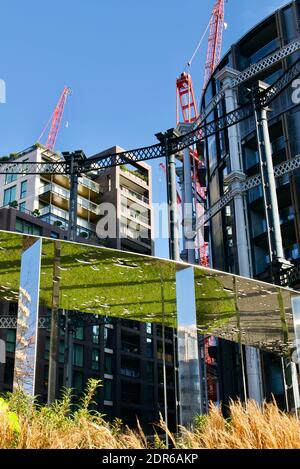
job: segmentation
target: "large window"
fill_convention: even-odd
[[[104,380],[104,400],[111,401],[112,399],[112,381],[110,380]]]
[[[8,184],[17,180],[17,174],[13,174],[15,173],[11,174],[6,174],[5,177],[5,184]]]
[[[75,391],[79,393],[83,391],[84,381],[83,373],[81,372],[75,371],[73,374],[73,386],[75,390]]]
[[[42,234],[42,230],[40,226],[34,225],[35,224],[23,220],[19,218],[17,218],[16,221],[16,231],[19,232],[29,234],[37,235],[41,235]]]
[[[75,333],[75,339],[80,340],[84,340],[84,331],[83,327],[77,327]]]
[[[104,359],[104,372],[110,374],[112,374],[112,354],[106,353],[105,352]]]
[[[4,191],[4,201],[3,206],[8,205],[12,202],[16,200],[16,186],[12,186],[14,187],[9,188]]]
[[[147,357],[152,358],[153,356],[153,343],[151,338],[147,338],[146,351],[146,353]]]
[[[105,327],[104,328],[104,344],[105,348],[109,348],[112,349],[113,345],[113,331],[111,328]]]
[[[92,329],[92,342],[96,344],[100,343],[99,342],[99,332],[100,330],[99,325],[94,325]]]
[[[50,339],[47,337],[45,340],[44,357],[45,360],[49,360],[50,343]]]
[[[279,42],[277,38],[273,39],[273,40],[266,44],[250,56],[250,64],[252,64],[257,63],[257,62],[273,52],[277,50],[279,46]]]
[[[26,203],[25,201],[19,204],[19,211],[24,213],[26,209]]]
[[[16,330],[14,329],[8,329],[6,335],[6,352],[12,352],[12,354],[15,350],[16,340]]]
[[[83,346],[79,344],[74,344],[73,353],[73,365],[76,366],[82,367],[83,365]]]
[[[27,191],[27,180],[21,182],[20,197],[21,199],[26,197]]]
[[[62,365],[65,361],[65,344],[63,340],[62,339],[59,343],[59,363],[62,363]]]

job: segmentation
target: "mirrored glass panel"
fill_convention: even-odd
[[[35,376],[36,362],[37,340],[39,305],[39,289],[41,252],[42,240],[28,237],[23,237],[23,252],[21,256],[21,265],[19,295],[18,306],[17,323],[15,357],[14,376],[14,389],[19,388],[23,389],[26,393],[33,396],[35,393]]]

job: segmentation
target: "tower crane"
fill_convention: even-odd
[[[49,120],[38,140],[40,141],[49,125],[51,120],[51,125],[46,144],[46,148],[52,151],[54,151],[55,144],[57,139],[58,132],[60,127],[63,114],[65,105],[68,97],[71,93],[71,89],[69,87],[65,86],[52,115]]]
[[[223,33],[225,0],[217,0],[213,8],[210,21],[193,55],[188,64],[190,66],[196,53],[200,46],[208,28],[209,34],[206,58],[204,80],[202,94],[221,57],[221,53]],[[178,102],[180,103],[181,110],[184,123],[192,124],[199,120],[199,115],[197,109],[196,99],[191,74],[184,72],[177,78],[176,85],[177,92],[176,107],[176,120],[178,125],[179,121]],[[203,179],[200,183],[199,172],[200,169],[205,170],[205,165],[203,155],[198,155],[197,148],[191,149],[190,154],[192,165],[192,176],[195,186],[194,193],[196,217],[198,217],[199,213],[203,213],[206,199],[206,188],[203,184]],[[208,243],[200,238],[199,255],[200,265],[209,266]],[[199,208],[197,203],[198,193],[202,202]]]

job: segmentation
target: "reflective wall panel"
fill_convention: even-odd
[[[186,426],[191,424],[195,415],[199,415],[201,411],[200,368],[198,345],[198,340],[196,316],[195,294],[194,281],[194,271],[193,267],[189,267],[181,268],[177,266],[178,270],[176,274],[177,306],[178,367],[179,383],[180,415],[180,424]]]
[[[14,389],[21,388],[28,394],[33,396],[35,393],[35,377],[37,341],[39,302],[40,269],[42,240],[23,237],[23,247],[24,251],[21,256],[21,266],[18,308],[16,340],[14,376]]]

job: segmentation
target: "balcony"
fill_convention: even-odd
[[[139,348],[138,344],[133,343],[129,342],[123,342],[122,340],[121,347],[122,352],[137,354],[139,353]]]
[[[69,204],[70,194],[69,190],[53,183],[49,183],[39,188],[39,194],[40,200],[49,204],[50,205],[54,205],[64,210],[68,210]],[[98,205],[78,195],[77,203],[78,207],[77,209],[78,215],[84,218],[89,218],[92,213],[92,216],[95,220],[95,215],[98,215]]]
[[[95,213],[93,214],[98,214],[98,205],[93,202],[90,201],[79,196],[78,197],[78,206],[89,211]]]
[[[84,176],[83,177],[79,177],[78,182],[78,194],[88,199],[90,199],[94,201],[98,201],[99,195],[101,193],[101,189],[99,184],[92,180]]]
[[[122,214],[123,215],[127,218],[128,218],[138,223],[140,223],[140,222],[148,226],[150,226],[149,221],[149,217],[146,216],[141,213],[130,208],[122,204],[121,206],[121,210]]]
[[[143,172],[139,169],[131,166],[130,164],[130,167],[124,164],[120,166],[120,170],[121,174],[125,177],[129,177],[131,181],[133,181],[137,184],[139,185],[148,186],[148,176],[147,172]]]
[[[68,211],[61,209],[55,206],[55,205],[50,204],[47,206],[39,209],[40,217],[40,218],[44,218],[44,216],[51,214],[56,216],[60,219],[67,221],[69,220],[69,215]]]
[[[122,368],[121,367],[120,372],[121,375],[133,378],[140,378],[140,371],[135,369],[126,368]]]
[[[142,202],[145,204],[149,205],[149,198],[145,197],[145,196],[122,185],[120,185],[121,190],[124,195],[124,196],[134,198],[132,199],[137,200]]]
[[[136,230],[134,230],[122,224],[121,223],[120,230],[120,234],[122,238],[128,238],[134,241],[142,244],[148,248],[151,244],[151,239],[150,239],[146,236],[141,236],[140,232]],[[146,234],[144,229],[142,234]]]

